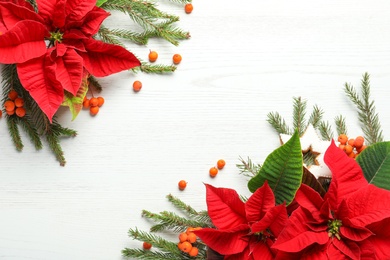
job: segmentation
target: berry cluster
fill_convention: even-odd
[[[98,97],[93,97],[89,99],[86,97],[84,97],[83,106],[85,109],[89,109],[90,113],[90,114],[94,116],[94,115],[98,114],[100,108],[104,103],[104,98],[100,96]]]
[[[187,254],[192,257],[196,257],[198,254],[198,248],[196,247],[197,243],[197,237],[195,233],[192,231],[202,229],[199,227],[195,228],[191,227],[188,227],[186,231],[179,234],[179,240],[178,247],[180,251]]]
[[[364,137],[360,136],[356,137],[355,139],[351,138],[349,139],[347,135],[343,134],[338,135],[339,148],[344,151],[349,157],[354,158],[367,147],[364,144]]]
[[[156,61],[158,57],[158,53],[155,51],[150,50],[149,55],[148,53],[148,58],[150,62],[154,62]],[[183,57],[179,54],[175,54],[172,56],[172,60],[175,65],[177,65],[181,62],[182,58]]]
[[[26,109],[24,107],[24,99],[18,95],[18,94],[15,90],[11,90],[8,94],[8,101],[7,99],[4,103],[4,107],[6,112],[9,116],[11,116],[15,114],[19,117],[24,117],[26,113]],[[0,115],[1,117],[1,113]]]
[[[226,163],[225,162],[223,159],[221,159],[217,161],[217,165],[215,168],[215,166],[210,168],[209,173],[210,177],[214,178],[218,173],[220,169],[221,171],[224,167]]]

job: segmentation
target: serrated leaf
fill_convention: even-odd
[[[83,101],[86,94],[88,90],[88,77],[89,76],[85,75],[82,80],[81,85],[78,91],[76,96],[75,96],[70,93],[66,91],[65,90],[64,100],[62,104],[60,105],[64,106],[68,106],[72,115],[72,121],[76,118],[78,114],[81,110],[83,106]]]
[[[97,0],[96,6],[100,7],[102,5],[106,2],[108,1],[106,0]]]
[[[301,147],[298,131],[295,131],[292,137],[283,145],[272,152],[266,159],[258,174],[251,179],[248,183],[248,187],[251,192],[253,192],[264,184],[265,181],[267,180],[275,195],[276,203],[280,204],[284,202],[288,205],[293,201],[296,192],[301,184],[303,171],[302,167],[303,163]]]
[[[363,171],[364,176],[369,183],[373,184],[378,187],[390,190],[390,142],[380,142],[369,146],[365,149],[357,156],[356,161],[359,164]]]

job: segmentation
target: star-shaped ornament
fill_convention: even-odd
[[[309,124],[302,136],[300,138],[301,147],[304,158],[313,158],[313,162],[308,165],[304,165],[317,179],[320,177],[325,177],[330,178],[331,174],[330,170],[324,162],[324,154],[330,145],[331,141],[324,141],[320,139],[315,129],[312,124]],[[280,140],[282,145],[288,141],[293,135],[280,134]]]

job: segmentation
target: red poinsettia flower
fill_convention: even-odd
[[[336,146],[333,142],[325,154],[325,161],[332,173],[332,180],[328,191],[324,198],[308,186],[302,184],[295,197],[300,206],[297,210],[293,212],[286,227],[275,242],[272,248],[280,250],[276,258],[281,259],[390,259],[390,192],[370,184],[365,179],[361,169],[354,159],[350,158]]]
[[[139,66],[140,62],[134,55],[122,47],[98,41],[93,38],[103,21],[110,14],[101,8],[95,6],[97,0],[36,0],[38,12],[25,0],[18,0],[8,1],[0,0],[0,63],[11,64],[16,64],[19,78],[23,86],[31,95],[50,120],[58,109],[63,100],[65,90],[75,95],[80,87],[85,72],[98,77],[106,76],[117,72]]]
[[[287,213],[285,205],[281,205],[275,206],[275,200],[274,195],[267,182],[260,188],[244,203],[235,190],[224,188],[217,188],[206,184],[206,197],[209,216],[216,228],[204,228],[195,232],[203,242],[212,249],[225,256],[225,259],[249,260],[252,259],[274,259],[274,253],[270,248],[283,228],[287,220]]]

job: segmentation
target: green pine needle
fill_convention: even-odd
[[[337,135],[343,134],[347,135],[347,129],[346,122],[346,118],[341,115],[340,115],[336,117],[335,120]]]
[[[236,167],[240,170],[240,174],[244,174],[243,175],[251,178],[252,177],[256,175],[259,171],[262,165],[253,163],[251,159],[248,157],[246,161],[241,157],[239,158],[240,162],[239,164],[236,164]]]
[[[303,100],[302,99],[301,97],[297,97],[296,99],[294,96],[293,101],[293,129],[297,129],[299,133],[299,137],[300,135],[301,137],[306,129],[306,122],[305,118],[306,112],[306,106],[307,102]]]
[[[316,105],[314,105],[313,110],[309,118],[308,123],[313,125],[314,128],[318,128],[319,125],[322,119],[324,112],[321,108]]]
[[[286,122],[281,116],[278,112],[270,112],[269,114],[268,112],[267,119],[268,123],[275,129],[278,134],[291,134],[291,132]]]
[[[333,132],[331,126],[328,122],[321,121],[318,127],[318,129],[320,132],[322,139],[325,140],[329,141],[333,139]]]

